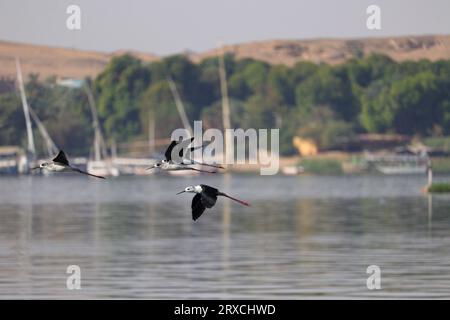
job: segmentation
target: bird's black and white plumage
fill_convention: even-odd
[[[190,193],[195,193],[194,197],[191,204],[192,214],[192,219],[195,221],[202,215],[206,208],[211,208],[215,205],[218,196],[223,196],[233,200],[241,204],[246,206],[250,206],[250,204],[244,201],[237,199],[226,194],[213,187],[203,184],[198,185],[185,187],[186,189],[176,194],[180,194],[185,192]]]
[[[70,165],[68,160],[64,152],[65,151],[60,150],[58,154],[51,162],[46,162],[42,163],[37,167],[31,169],[39,169],[46,170],[52,172],[74,172],[83,174],[98,178],[105,179],[105,177],[91,174],[81,170],[77,168]]]
[[[211,167],[224,169],[223,167],[216,165],[207,164],[198,162],[192,159],[185,158],[186,154],[191,152],[199,148],[202,148],[202,146],[198,147],[187,147],[194,141],[194,137],[180,142],[175,141],[171,141],[164,154],[165,159],[157,162],[147,169],[152,169],[156,168],[168,171],[190,170],[209,173],[216,173],[214,172],[197,169],[190,166],[192,165],[198,165],[207,166]]]
[[[194,138],[193,136],[192,138],[178,142],[173,140],[167,148],[164,154],[165,158],[167,162],[173,161],[181,163],[180,159],[183,159],[184,154],[184,150],[191,152],[195,150],[197,148],[193,147],[188,148],[189,145],[193,142]],[[172,154],[174,150],[178,151],[178,155],[179,159],[173,159]]]

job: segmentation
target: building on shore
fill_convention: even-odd
[[[17,174],[24,173],[27,169],[27,164],[25,152],[22,148],[15,146],[0,146],[0,174]]]

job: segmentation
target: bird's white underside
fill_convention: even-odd
[[[49,171],[56,172],[68,172],[73,171],[72,168],[71,168],[67,166],[53,163],[51,163],[43,168]]]
[[[168,170],[172,171],[177,170],[185,170],[189,167],[185,167],[187,166],[182,164],[162,163],[160,168],[164,170]]]

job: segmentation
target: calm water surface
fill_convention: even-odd
[[[188,178],[153,177],[123,177],[104,181],[83,177],[62,175],[53,177],[0,177],[0,298],[67,298],[71,299],[94,298],[240,299],[375,298],[450,298],[450,195],[430,196],[419,193],[426,177],[340,176],[263,177],[259,176],[200,176]],[[210,184],[252,203],[250,209],[223,199],[195,223],[191,220],[190,211],[191,194],[174,195],[186,186],[200,183]],[[66,267],[75,264],[81,267],[81,290],[67,290],[66,285]],[[382,290],[368,290],[366,268],[370,265],[379,265],[382,273]],[[449,176],[437,178],[449,181]]]

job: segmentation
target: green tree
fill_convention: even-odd
[[[311,113],[315,106],[320,105],[329,105],[336,115],[347,121],[353,120],[358,113],[358,106],[353,96],[351,85],[347,76],[343,71],[341,75],[328,66],[322,66],[316,73],[309,77],[298,85],[295,90],[296,98],[296,104],[300,106]]]
[[[126,140],[131,136],[135,135],[141,132],[139,117],[140,111],[140,96],[147,87],[150,80],[150,73],[148,68],[144,68],[139,60],[129,55],[122,56],[113,58],[106,68],[97,78],[94,83],[95,95],[98,102],[98,113],[107,136],[121,140]]]

